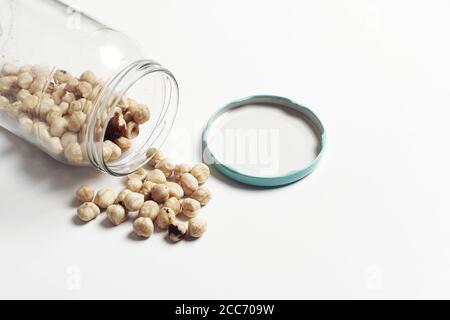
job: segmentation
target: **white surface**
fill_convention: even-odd
[[[446,1],[277,1],[183,1],[73,1],[74,5],[137,38],[154,58],[172,70],[179,81],[181,89],[181,109],[172,140],[180,136],[187,138],[170,150],[174,159],[187,161],[201,158],[192,148],[199,145],[201,126],[216,109],[233,99],[260,93],[284,95],[312,108],[323,121],[328,133],[328,148],[322,163],[313,175],[301,182],[281,189],[257,190],[232,183],[219,176],[212,178],[208,185],[215,198],[202,214],[209,219],[209,232],[199,241],[169,245],[160,234],[148,241],[135,241],[129,238],[130,224],[111,229],[100,219],[83,227],[74,223],[73,192],[78,183],[92,182],[97,186],[115,184],[119,190],[119,181],[86,169],[75,169],[61,165],[5,132],[0,132],[0,195],[0,298],[450,298],[450,206],[448,198],[450,143],[448,139],[450,52],[450,3]]]

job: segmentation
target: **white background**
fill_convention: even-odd
[[[121,181],[88,169],[76,169],[62,165],[5,131],[0,130],[0,298],[7,298],[413,298],[450,298],[450,207],[448,193],[450,153],[449,145],[450,1],[360,1],[141,1],[71,0],[73,5],[137,39],[153,58],[172,70],[180,83],[181,99],[177,130],[190,130],[192,151],[200,143],[200,128],[216,109],[234,99],[260,93],[284,95],[312,108],[322,119],[327,129],[329,142],[324,159],[316,172],[302,182],[281,189],[260,190],[235,184],[217,175],[207,184],[214,194],[214,200],[201,214],[209,220],[209,231],[201,240],[170,245],[160,233],[147,241],[137,241],[130,236],[131,222],[111,229],[102,217],[87,225],[78,225],[75,215],[74,189],[81,183],[91,183],[98,187],[113,185],[120,191]],[[193,156],[179,161],[201,160],[194,151]]]

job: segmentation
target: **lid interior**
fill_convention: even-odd
[[[259,96],[239,101],[229,105],[217,113],[212,119],[208,128],[207,143],[210,152],[214,155],[215,161],[224,165],[243,175],[265,178],[284,176],[309,167],[319,156],[323,146],[324,131],[319,119],[308,109],[300,106],[287,99],[269,96]]]

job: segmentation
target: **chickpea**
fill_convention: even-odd
[[[21,87],[23,89],[28,89],[33,81],[34,79],[31,73],[29,72],[23,72],[18,75],[18,79],[17,82],[20,88]]]
[[[200,202],[201,205],[204,206],[209,202],[212,196],[210,191],[206,188],[202,186],[203,187],[200,187],[190,196],[194,199]]]
[[[132,140],[133,139],[134,139],[138,136],[140,131],[139,126],[139,125],[132,121],[127,123],[127,127],[125,133],[125,137]]]
[[[43,91],[46,83],[46,78],[43,76],[37,76],[30,85],[28,89],[31,92],[29,93],[35,94],[39,93]]]
[[[22,90],[19,90],[16,96],[17,101],[21,101],[23,104],[23,100],[24,101],[26,97],[30,96],[31,94],[28,90],[24,89],[20,89]]]
[[[111,141],[107,140],[105,141],[104,142],[102,147],[103,149],[103,158],[105,162],[107,162],[111,160],[113,150],[111,146]]]
[[[149,171],[146,177],[146,180],[153,182],[157,184],[162,184],[166,182],[167,180],[165,174],[160,170],[157,169]]]
[[[143,184],[142,180],[134,178],[133,179],[129,179],[127,182],[127,188],[133,192],[140,192],[143,186]]]
[[[151,191],[151,195],[153,200],[159,203],[164,203],[165,201],[169,199],[169,188],[164,184],[158,184],[154,186]]]
[[[196,178],[199,184],[203,184],[206,182],[210,175],[210,170],[208,166],[203,163],[202,163],[195,165],[192,169],[190,173]]]
[[[103,153],[104,161],[108,162],[109,161],[113,161],[118,159],[121,155],[121,149],[115,144],[111,141],[110,140],[106,140],[103,144]]]
[[[175,166],[174,172],[174,176],[177,181],[179,181],[181,177],[181,175],[185,173],[189,173],[191,171],[192,167],[186,164],[179,164]]]
[[[82,81],[78,83],[78,90],[81,94],[83,98],[87,98],[92,94],[93,88],[91,84],[88,82]]]
[[[198,189],[198,182],[195,177],[191,174],[190,173],[186,173],[182,175],[180,179],[180,184],[183,189],[186,196],[190,196],[193,193]]]
[[[77,214],[80,220],[85,221],[83,222],[88,222],[98,217],[100,213],[100,208],[99,210],[98,206],[93,203],[89,202],[82,204],[77,210]]]
[[[147,151],[147,158],[151,159],[150,160],[149,162],[151,167],[152,166],[155,167],[158,163],[166,158],[164,154],[162,152],[155,148],[152,148]]]
[[[162,230],[167,230],[170,224],[174,223],[176,221],[176,217],[175,214],[172,209],[164,207],[162,208],[161,208],[156,219],[156,225]]]
[[[190,220],[189,221],[189,225],[188,229],[190,237],[195,238],[199,238],[206,232],[207,228],[207,221],[203,219],[198,217]]]
[[[132,193],[132,191],[127,189],[123,189],[118,195],[115,201],[115,204],[119,204],[123,206],[124,206],[124,201],[126,196],[130,193]]]
[[[22,104],[24,111],[28,113],[34,113],[39,102],[39,98],[37,96],[33,95],[30,94],[23,99]]]
[[[60,83],[64,83],[68,82],[71,76],[70,75],[67,71],[63,70],[56,70],[53,76],[53,77],[56,81]]]
[[[56,104],[60,105],[62,102],[63,97],[65,93],[65,91],[64,86],[58,85],[55,88],[54,92],[51,95],[52,98]]]
[[[65,132],[68,125],[68,124],[65,118],[61,117],[60,117],[53,119],[53,120],[50,127],[50,133],[55,137],[62,137],[62,136]]]
[[[151,191],[152,189],[156,184],[150,181],[144,181],[142,188],[140,192],[140,193],[144,195],[145,199],[149,199],[151,196]]]
[[[122,151],[119,146],[118,147],[115,143],[111,142],[111,156],[109,160],[109,161],[113,161],[119,159],[121,156],[122,155]]]
[[[92,71],[86,70],[88,71],[83,72],[80,77],[80,80],[83,81],[87,82],[94,86],[98,84],[98,82],[95,75]]]
[[[128,217],[128,213],[126,211],[124,207],[118,204],[114,204],[109,206],[106,211],[108,219],[112,222],[111,223],[117,226],[121,224],[125,221],[126,221]]]
[[[76,93],[77,89],[78,89],[79,81],[74,77],[70,77],[67,83],[66,82],[65,90],[72,93]]]
[[[74,94],[70,92],[66,92],[62,99],[62,102],[64,102],[70,105],[70,103],[71,103],[76,100],[75,96]]]
[[[132,212],[136,212],[140,210],[141,209],[143,205],[145,200],[143,195],[139,193],[131,192],[126,195],[124,200],[124,204],[126,208]]]
[[[169,159],[165,159],[160,161],[156,164],[155,169],[158,169],[162,171],[166,177],[167,178],[168,178],[172,175],[175,168],[175,167]]]
[[[61,142],[64,148],[66,148],[69,144],[74,143],[75,143],[78,141],[78,137],[76,133],[70,132],[66,132],[62,135],[61,140]]]
[[[82,127],[85,123],[87,118],[86,114],[81,111],[75,111],[68,119],[68,129],[71,131],[76,133],[80,131]]]
[[[137,123],[138,124],[142,124],[146,122],[150,119],[150,113],[148,107],[145,105],[140,104],[135,106],[131,106],[129,109],[132,115],[133,119],[133,121]]]
[[[17,77],[15,76],[8,76],[4,77],[1,77],[0,80],[0,93],[6,93],[10,90],[13,85],[17,80]]]
[[[80,144],[76,142],[72,142],[67,145],[64,150],[64,154],[67,160],[72,163],[79,163],[83,161],[83,155]]]
[[[95,189],[88,185],[81,185],[76,192],[76,197],[79,201],[83,203],[87,202],[91,202],[94,200],[95,194]]]
[[[116,145],[117,145],[121,148],[122,152],[124,152],[128,151],[131,147],[131,140],[125,137],[120,137],[114,141]]]
[[[147,171],[143,168],[141,168],[136,171],[129,175],[128,174],[128,179],[138,179],[142,181],[146,178],[147,174]]]
[[[184,195],[184,191],[182,187],[178,184],[174,182],[165,182],[167,183],[163,183],[169,188],[169,195],[170,197],[174,197],[178,199],[182,199]]]
[[[83,107],[80,101],[79,100],[71,102],[67,111],[69,115],[71,115],[76,112],[80,112],[83,111]]]
[[[55,106],[53,99],[52,99],[46,95],[44,95],[39,105],[38,111],[41,118],[45,119],[47,115]]]
[[[175,215],[178,215],[180,213],[181,209],[181,204],[179,200],[175,197],[171,197],[164,203],[164,207],[166,207],[171,209],[174,211]]]
[[[46,119],[47,123],[51,126],[55,120],[58,120],[63,117],[63,115],[60,108],[56,106],[54,107],[53,107],[51,111],[47,114]],[[67,120],[65,119],[64,118],[66,125],[67,127]]]
[[[68,113],[69,105],[69,104],[65,102],[61,102],[59,105],[60,110],[62,114],[62,115],[66,115]]]
[[[116,201],[117,195],[113,190],[106,188],[102,188],[104,189],[99,190],[94,200],[95,204],[102,209],[106,209]]]
[[[194,199],[186,198],[187,199],[183,199],[182,204],[181,202],[182,212],[186,217],[190,218],[194,218],[198,215],[200,208],[201,210],[201,205],[198,201]]]
[[[140,217],[134,221],[133,225],[133,229],[136,234],[137,235],[141,237],[148,238],[153,234],[154,230],[154,226],[152,220],[149,218]]]
[[[153,201],[146,201],[142,207],[139,212],[139,217],[142,217],[149,218],[153,221],[155,221],[157,217],[160,210],[159,204]]]

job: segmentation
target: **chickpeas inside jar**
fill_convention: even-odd
[[[11,22],[0,38],[0,125],[38,147],[60,162],[76,166],[90,166],[115,176],[127,175],[150,161],[146,154],[151,147],[160,147],[169,133],[176,115],[178,106],[178,89],[176,81],[171,72],[153,60],[148,59],[133,39],[79,12],[79,28],[68,27],[64,14],[71,8],[58,1],[46,1],[37,6],[25,0],[14,0],[14,6],[9,3],[13,0],[5,0],[0,3],[1,18]],[[39,23],[32,24],[36,16],[40,16]],[[39,38],[39,46],[34,40]]]

